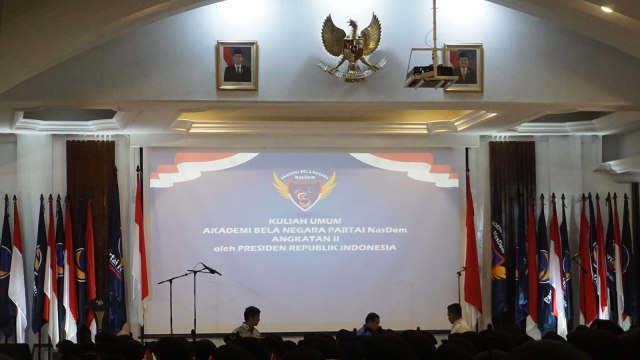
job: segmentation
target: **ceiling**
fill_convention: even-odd
[[[283,134],[311,132],[315,134],[399,134],[448,132],[485,135],[596,134],[602,135],[626,133],[640,129],[640,103],[592,107],[588,104],[562,105],[551,103],[528,103],[473,101],[431,104],[428,109],[413,102],[338,103],[225,101],[216,103],[213,111],[210,102],[174,101],[141,101],[134,104],[84,104],[57,102],[0,101],[0,118],[7,119],[0,126],[1,132],[90,133],[101,132],[133,134],[140,133],[165,133],[210,132],[251,134]],[[0,33],[0,96],[50,68],[137,27],[148,24],[176,13],[216,2],[192,0],[139,0],[135,2],[116,2],[107,10],[97,0],[87,0],[79,7],[75,4],[44,2],[37,0],[5,0],[0,2],[2,7]],[[636,44],[640,35],[640,6],[636,0],[603,0],[602,4],[610,7],[616,12],[606,15],[600,8],[601,3],[591,0],[486,0],[531,15],[604,43],[640,60],[640,47]],[[432,124],[425,129],[425,119],[442,120]],[[397,119],[392,125],[384,120],[391,118]],[[111,111],[125,106],[129,111]]]

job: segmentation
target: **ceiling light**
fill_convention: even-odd
[[[606,13],[611,13],[614,11],[611,8],[603,5],[599,7],[601,8],[601,10]]]

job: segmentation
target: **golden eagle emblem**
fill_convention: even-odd
[[[357,22],[351,19],[347,22],[352,29],[348,37],[345,31],[334,24],[330,14],[323,22],[322,33],[322,40],[325,50],[332,55],[339,57],[337,65],[330,67],[322,63],[318,65],[325,71],[336,76],[345,78],[345,82],[360,82],[365,81],[365,78],[381,68],[386,64],[385,58],[377,64],[373,65],[368,62],[366,57],[370,55],[378,48],[381,37],[381,25],[377,16],[373,13],[370,24],[358,34],[358,27]],[[345,61],[349,62],[348,69],[346,73],[337,70]],[[357,63],[359,61],[368,67],[363,73]]]
[[[321,199],[328,197],[336,186],[336,174],[334,171],[330,178],[325,183],[319,178],[310,179],[304,181],[288,178],[286,183],[279,178],[277,174],[273,171],[273,185],[284,199],[289,199],[299,208],[304,211],[308,210],[316,204]]]

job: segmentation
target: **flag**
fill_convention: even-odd
[[[541,334],[538,325],[538,272],[537,257],[538,251],[536,237],[534,203],[530,201],[528,209],[527,236],[527,263],[528,297],[528,315],[526,325],[526,333],[534,339],[541,339]]]
[[[552,194],[551,206],[550,231],[549,274],[551,285],[553,289],[552,306],[552,311],[556,318],[556,333],[565,338],[568,332],[565,310],[564,293],[563,286],[564,274],[562,268],[562,255],[561,242],[557,215],[555,194]]]
[[[4,333],[5,340],[14,334],[14,328],[15,307],[9,296],[9,286],[11,275],[12,249],[12,244],[9,217],[9,205],[8,196],[5,194],[4,203],[4,210],[5,210],[2,230],[2,234],[0,240],[0,332]]]
[[[539,319],[538,326],[543,336],[556,328],[556,319],[553,313],[553,288],[551,283],[550,270],[550,263],[549,244],[547,234],[547,229],[544,213],[544,198],[541,194],[541,205],[537,228],[538,262],[538,315]]]
[[[48,235],[48,247],[47,251],[49,255],[46,260],[45,279],[45,284],[44,291],[49,300],[48,305],[48,313],[44,312],[48,321],[48,333],[52,343],[57,345],[60,339],[59,329],[58,312],[57,273],[56,262],[57,258],[55,250],[55,231],[53,209],[53,199],[51,194],[49,197],[49,212]]]
[[[86,268],[86,282],[87,300],[90,301],[97,297],[96,287],[95,268],[94,235],[93,231],[92,208],[92,200],[89,200],[87,206],[86,229],[85,246]],[[93,311],[86,309],[81,309],[82,311],[86,311],[86,326],[89,327],[93,339],[97,331],[97,326]]]
[[[617,310],[618,323],[621,327],[625,327],[623,312],[624,310],[624,291],[623,284],[622,261],[622,244],[617,202],[617,194],[614,192],[613,201],[614,225],[614,255],[615,279]]]
[[[599,299],[599,319],[609,319],[608,309],[609,303],[608,299],[606,261],[606,251],[603,230],[603,226],[600,207],[600,198],[598,194],[596,194],[596,244],[597,266],[598,287],[597,287]]]
[[[16,197],[14,196],[14,222],[13,245],[11,268],[11,274],[9,286],[9,297],[16,306],[17,313],[16,320],[16,343],[24,343],[26,342],[27,312],[25,278],[23,263],[23,249],[22,244],[20,220]]]
[[[478,317],[482,312],[482,301],[480,281],[480,276],[477,250],[476,237],[473,202],[469,175],[469,171],[467,170],[466,178],[467,182],[466,187],[466,240],[465,261],[464,284],[464,303],[470,316],[470,324],[473,329],[477,322]]]
[[[632,246],[632,239],[630,221],[630,215],[628,203],[628,197],[626,192],[624,196],[623,220],[621,239],[623,249],[622,260],[623,282],[624,304],[623,320],[625,325],[630,324],[633,320],[637,319],[638,313],[637,300],[638,302],[638,294],[636,274],[635,261],[633,261],[631,252]]]
[[[133,235],[133,248],[138,250],[133,253],[131,270],[134,283],[134,302],[138,304],[138,321],[141,326],[144,326],[144,320],[143,315],[146,309],[146,303],[149,296],[149,291],[147,270],[145,238],[142,193],[142,174],[138,169],[135,202],[135,222],[137,226],[137,236]],[[466,293],[466,281],[465,279],[465,295]],[[469,235],[467,227],[467,239]],[[476,261],[476,270],[477,268],[477,259]]]
[[[65,320],[64,295],[64,280],[66,276],[65,269],[65,243],[64,222],[60,195],[58,195],[56,199],[56,221],[55,244],[56,261],[55,268],[57,298],[58,326],[58,332],[61,339],[64,339],[63,334]]]
[[[492,180],[493,185],[492,196],[491,230],[492,264],[492,316],[494,319],[499,318],[508,312],[506,268],[506,254],[505,241],[503,229],[502,212],[501,200],[498,193],[499,188],[495,176]]]
[[[606,277],[606,282],[607,294],[609,302],[609,319],[614,322],[618,323],[620,319],[618,316],[618,306],[617,302],[615,264],[616,255],[614,230],[613,208],[612,199],[609,192],[606,199],[606,205],[608,209],[608,220],[605,244]]]
[[[518,219],[516,232],[515,257],[516,267],[515,278],[516,284],[515,323],[516,327],[519,327],[520,323],[528,317],[528,289],[527,266],[526,228],[526,219],[525,221],[526,208],[524,198],[520,194],[518,207],[517,211],[518,215]]]
[[[65,339],[77,342],[78,307],[77,300],[75,256],[73,240],[73,229],[71,219],[71,213],[69,201],[65,200],[65,236],[64,267],[63,302],[66,316],[64,321]]]
[[[109,311],[109,325],[112,332],[116,333],[120,331],[126,322],[126,311],[124,279],[124,261],[122,241],[120,212],[119,195],[119,189],[117,179],[117,172],[114,172],[114,181],[112,191],[112,203],[109,224],[108,255],[108,273]]]
[[[45,274],[48,270],[46,262],[47,256],[47,244],[44,214],[44,198],[41,194],[40,202],[39,215],[37,234],[37,239],[34,260],[34,279],[32,309],[32,317],[31,328],[34,333],[38,333],[47,321],[48,317],[48,311],[49,301],[44,291],[45,283]]]
[[[87,324],[87,306],[88,302],[87,269],[86,242],[88,222],[87,217],[88,210],[79,205],[73,210],[74,218],[72,223],[73,229],[73,243],[75,267],[75,283],[77,295],[77,307],[78,311],[77,324],[78,329]]]
[[[571,266],[571,253],[569,245],[568,230],[566,215],[565,197],[563,193],[561,197],[562,203],[562,218],[559,230],[560,234],[562,249],[562,269],[564,276],[563,280],[564,300],[565,315],[569,329],[573,328],[571,321],[573,317],[573,298]]]
[[[596,217],[591,193],[588,194],[589,212],[589,240],[590,258],[591,270],[596,308],[596,318],[599,318],[600,314],[599,306],[600,302],[598,287],[599,286],[598,277],[598,249]]]
[[[580,233],[579,245],[580,267],[580,303],[581,323],[588,324],[597,318],[597,310],[596,293],[592,268],[592,262],[590,236],[591,227],[587,219],[586,213],[587,199],[583,193],[581,208]]]

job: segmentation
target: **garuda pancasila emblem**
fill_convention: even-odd
[[[338,77],[345,78],[345,82],[358,82],[365,81],[365,78],[381,68],[386,64],[386,60],[382,59],[378,64],[372,65],[365,58],[373,53],[379,45],[381,37],[381,25],[377,16],[373,14],[370,24],[358,34],[358,26],[356,21],[351,19],[347,22],[351,28],[351,33],[348,38],[345,31],[335,26],[330,15],[325,19],[322,29],[322,40],[325,50],[332,55],[340,58],[336,66],[331,67],[323,63],[318,64],[323,70]],[[347,72],[342,72],[338,69],[345,61],[349,62]],[[357,63],[359,61],[368,67],[363,73]]]

